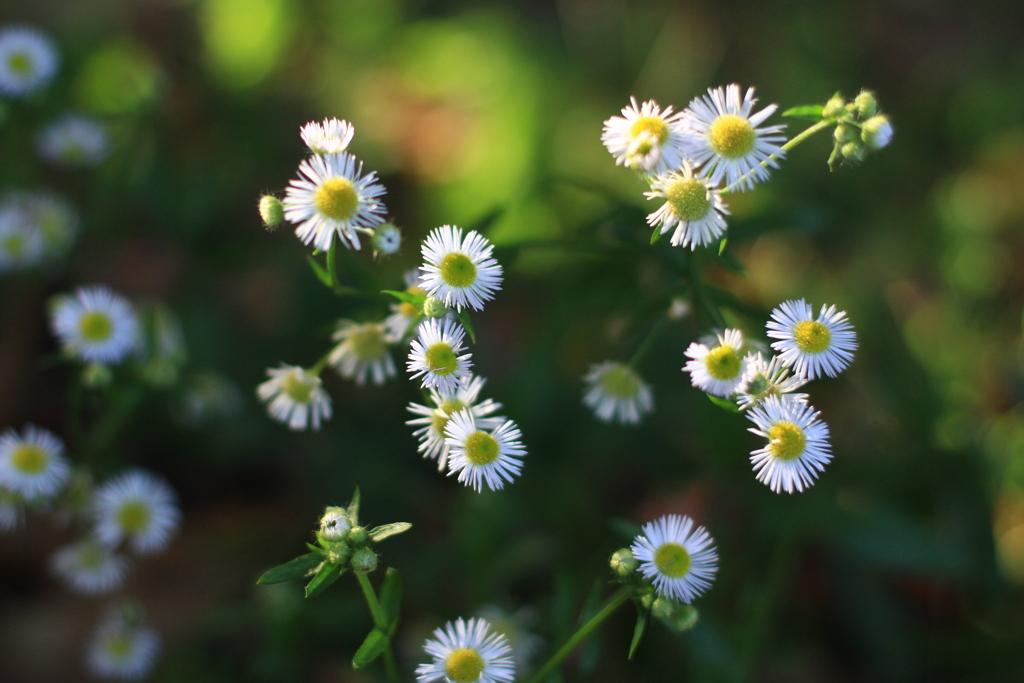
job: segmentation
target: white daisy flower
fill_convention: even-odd
[[[42,130],[37,137],[37,150],[43,160],[53,165],[68,168],[96,166],[106,158],[109,152],[109,137],[105,127],[94,118],[68,112]]]
[[[181,517],[175,492],[164,479],[144,470],[132,469],[118,475],[97,488],[93,502],[93,512],[95,523],[95,532],[99,540],[111,547],[117,547],[124,539],[137,554],[150,554],[164,549],[176,531]]]
[[[141,341],[138,321],[132,305],[123,297],[104,286],[79,287],[71,296],[63,295],[56,298],[51,310],[51,327],[66,352],[84,361],[105,364],[116,364],[138,349]]]
[[[521,432],[512,420],[506,420],[497,428],[485,429],[483,424],[478,424],[471,410],[465,409],[451,415],[445,428],[446,442],[450,449],[449,464],[449,475],[458,473],[458,480],[481,492],[484,481],[491,490],[501,489],[506,482],[511,483],[522,469],[522,458],[527,454],[520,441]]]
[[[50,570],[74,591],[83,595],[98,595],[113,592],[123,585],[130,564],[129,560],[106,545],[93,538],[88,537],[81,540],[58,548],[50,558]]]
[[[421,309],[413,304],[402,302],[397,302],[390,305],[392,313],[385,319],[384,324],[391,336],[397,340],[404,339],[408,334],[413,323],[420,317]],[[423,295],[427,293],[419,286],[420,278],[420,268],[414,268],[404,274],[403,279],[406,287],[404,291],[409,294],[418,295]]]
[[[453,622],[448,622],[443,629],[439,628],[434,631],[434,638],[425,641],[424,650],[433,658],[432,662],[418,665],[416,671],[417,683],[512,683],[515,675],[515,667],[506,636],[491,631],[490,624],[484,619],[472,618],[467,621],[460,618]]]
[[[746,410],[770,396],[776,396],[785,401],[807,402],[808,394],[792,392],[806,384],[808,380],[800,375],[790,376],[790,370],[784,366],[779,356],[773,355],[767,362],[763,354],[755,353],[747,356],[747,371],[741,383],[736,389],[737,401],[741,410]]]
[[[672,113],[671,105],[662,111],[655,101],[649,100],[638,106],[635,97],[631,97],[631,105],[622,109],[622,116],[613,116],[604,123],[601,139],[608,150],[615,158],[616,164],[637,169],[649,175],[659,175],[680,168],[686,156],[684,151],[688,129],[684,112]]]
[[[844,312],[838,311],[834,305],[827,307],[823,305],[816,320],[810,305],[801,299],[783,302],[780,306],[772,311],[771,318],[766,324],[768,337],[780,340],[771,343],[771,347],[779,352],[783,364],[810,380],[823,376],[835,377],[853,361],[853,351],[857,349],[856,335]]]
[[[363,385],[368,375],[372,374],[374,384],[382,385],[386,378],[395,376],[396,370],[389,348],[392,340],[385,326],[379,323],[367,323],[361,324],[346,320],[340,320],[331,339],[340,343],[330,352],[328,360],[344,378],[355,380],[358,385]]]
[[[779,134],[786,127],[782,124],[758,128],[778,107],[770,105],[756,114],[751,113],[756,101],[753,88],[749,88],[741,103],[739,85],[731,85],[707,90],[709,94],[694,99],[686,111],[687,118],[690,128],[688,156],[700,167],[701,175],[709,178],[712,185],[719,186],[724,182],[732,192],[751,189],[756,182],[767,180],[769,171],[762,163],[777,169],[778,163],[773,157],[781,158],[785,154],[779,143],[785,143],[785,137]]]
[[[684,355],[691,359],[682,369],[690,374],[692,385],[713,396],[728,398],[735,392],[742,381],[746,372],[748,359],[742,355],[744,340],[741,330],[727,328],[723,333],[717,334],[717,345],[711,346],[701,343],[691,343]]]
[[[346,150],[354,135],[354,128],[352,124],[346,121],[335,118],[326,119],[321,123],[309,122],[300,129],[300,137],[314,154],[322,155],[339,153]]]
[[[303,161],[299,167],[300,179],[290,181],[283,203],[285,219],[297,226],[295,233],[305,245],[311,243],[321,251],[329,251],[336,232],[344,246],[357,250],[361,248],[359,231],[367,232],[383,222],[386,208],[378,199],[385,194],[385,188],[377,182],[375,171],[362,175],[363,164],[350,154],[343,152],[338,154],[316,155]]]
[[[661,235],[675,228],[670,241],[673,246],[690,247],[693,251],[699,246],[705,246],[720,238],[726,232],[727,224],[724,218],[729,212],[718,190],[705,179],[696,178],[688,161],[683,161],[682,171],[673,171],[653,179],[651,183],[652,190],[644,193],[648,199],[665,198],[665,203],[656,211],[648,215],[647,221],[650,226],[661,226]]]
[[[77,235],[80,220],[77,211],[63,197],[48,191],[13,193],[8,199],[26,215],[31,226],[40,233],[49,256],[61,257],[69,250]]]
[[[402,235],[400,229],[392,223],[384,223],[376,228],[373,233],[371,241],[373,245],[375,255],[380,256],[390,256],[398,252],[400,248],[402,240]]]
[[[139,680],[147,676],[153,668],[160,649],[160,638],[155,629],[130,623],[118,609],[109,614],[102,620],[89,644],[86,659],[87,667],[93,675],[102,678],[116,680]]]
[[[419,439],[418,450],[427,458],[438,459],[438,471],[443,471],[447,465],[450,448],[446,441],[445,429],[452,414],[462,410],[470,410],[478,426],[485,430],[492,430],[502,425],[507,419],[491,415],[501,409],[501,404],[489,399],[478,402],[480,393],[486,381],[483,377],[471,375],[464,385],[453,391],[444,392],[436,390],[430,390],[430,400],[434,406],[426,406],[414,403],[409,404],[408,411],[420,417],[407,421],[407,424],[419,427],[414,432],[414,436]]]
[[[322,420],[330,419],[332,412],[331,397],[322,387],[321,379],[298,366],[283,365],[275,369],[267,369],[269,379],[258,386],[256,395],[267,404],[268,412],[273,419],[286,424],[293,430],[311,429],[318,430]]]
[[[471,354],[462,352],[465,332],[460,325],[450,320],[439,321],[429,318],[420,323],[418,330],[418,338],[412,341],[407,366],[408,371],[413,379],[422,375],[421,387],[450,393],[456,391],[467,383],[471,375],[470,370],[472,365]]]
[[[428,235],[422,246],[422,255],[425,262],[422,268],[421,288],[428,294],[461,311],[464,306],[481,311],[485,301],[493,299],[493,293],[501,288],[502,268],[492,256],[493,247],[488,240],[474,231],[470,231],[463,239],[461,228],[445,225],[434,230]]]
[[[709,588],[717,571],[718,556],[711,537],[702,526],[694,526],[693,520],[686,516],[672,514],[664,516],[643,526],[643,535],[636,537],[631,548],[633,555],[640,563],[638,569],[646,579],[651,579],[658,594],[664,597],[688,604]]]
[[[790,401],[781,401],[777,396],[770,396],[747,413],[748,418],[757,425],[748,431],[769,440],[765,446],[752,452],[750,458],[758,480],[767,485],[776,493],[800,491],[810,486],[831,459],[830,446],[828,442],[829,432],[827,425],[818,418],[820,414],[807,404]]]
[[[29,500],[37,498],[50,498],[57,494],[67,482],[71,472],[70,464],[63,456],[64,444],[56,435],[29,423],[23,428],[21,436],[14,429],[9,429],[0,436],[0,484],[10,492]]]
[[[18,97],[30,94],[46,84],[56,73],[59,63],[58,53],[52,40],[45,34],[34,28],[23,26],[9,26],[0,30],[0,93],[8,97]]]
[[[0,209],[0,273],[22,270],[37,266],[43,259],[46,252],[46,244],[42,234],[32,223],[29,215],[15,206],[7,205]]]
[[[653,410],[653,395],[649,385],[628,365],[612,361],[607,361],[591,366],[583,379],[586,384],[583,402],[594,411],[597,418],[605,422],[618,421],[623,424],[638,424],[642,416]]]

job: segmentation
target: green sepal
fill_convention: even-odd
[[[398,523],[392,523],[379,526],[369,531],[369,538],[374,542],[378,542],[390,537],[404,532],[408,530],[412,527],[411,523],[402,522]]]
[[[650,244],[653,245],[657,242],[661,235],[662,234],[660,225],[655,227],[650,239]]]
[[[390,295],[396,298],[404,303],[408,303],[421,309],[427,296],[423,294],[414,294],[392,290],[382,290],[382,293]]]
[[[476,339],[475,332],[473,328],[467,311],[465,310],[455,312],[459,321],[467,331],[473,343],[476,343]]]
[[[735,402],[708,394],[708,397],[711,402],[729,412],[735,413],[739,413],[740,409]]]
[[[349,517],[350,524],[353,526],[359,526],[358,521],[360,502],[360,491],[358,485],[346,510]]]
[[[397,624],[400,611],[402,592],[402,587],[401,578],[398,570],[389,567],[386,572],[385,578],[380,590],[380,603],[385,619],[389,626],[389,631],[393,633]]]
[[[829,167],[830,172],[834,172],[836,167],[842,159],[840,145],[836,142],[827,162]]]
[[[354,655],[352,662],[353,668],[358,670],[369,664],[385,651],[389,643],[389,636],[375,627],[367,636]]]
[[[257,584],[268,585],[301,579],[325,560],[321,554],[313,552],[295,558],[285,563],[275,567],[263,573],[257,580]]]
[[[312,552],[318,553],[322,555],[327,555],[328,551],[323,548],[307,542],[306,545]]]
[[[804,105],[791,108],[780,114],[784,117],[790,117],[808,120],[816,122],[820,121],[824,118],[823,113],[824,105]]]
[[[332,288],[333,286],[331,275],[328,272],[316,259],[311,256],[307,256],[308,262],[318,279],[327,287]]]
[[[638,610],[638,615],[628,655],[628,659],[632,659],[643,637],[648,619],[649,611],[640,609],[642,610]]]
[[[342,565],[325,562],[310,582],[305,586],[305,598],[311,598],[320,593],[328,587],[342,575],[347,568]]]
[[[724,252],[728,243],[728,238],[723,238],[720,242],[718,251],[718,255],[721,256]]]

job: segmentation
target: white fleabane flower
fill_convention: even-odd
[[[106,364],[117,364],[138,349],[141,341],[138,321],[134,310],[128,300],[104,286],[80,287],[70,296],[64,295],[56,298],[51,311],[51,326],[66,352],[84,361]]]
[[[396,372],[395,365],[389,350],[392,340],[385,326],[380,323],[367,323],[361,324],[346,320],[340,320],[332,337],[337,344],[328,357],[329,363],[338,370],[342,377],[354,380],[359,385],[363,385],[370,374],[377,385],[383,384],[386,378],[395,376]]]
[[[425,641],[424,650],[433,658],[432,662],[418,665],[416,671],[417,683],[512,683],[515,675],[515,667],[507,640],[502,634],[491,632],[490,624],[484,619],[472,618],[467,621],[460,618],[453,622],[448,622],[443,629],[439,628],[433,632],[434,638]]]
[[[29,215],[15,206],[8,205],[0,208],[0,273],[22,270],[36,266],[43,260],[46,250],[46,244],[42,234],[32,223]]]
[[[320,428],[322,420],[331,419],[332,407],[330,396],[322,387],[321,379],[298,366],[282,365],[280,368],[267,368],[267,375],[271,378],[257,386],[257,395],[267,406],[268,412],[273,419],[286,424],[293,430],[312,429],[316,430]]]
[[[50,558],[50,570],[75,592],[84,595],[97,595],[110,593],[120,588],[124,582],[129,566],[129,560],[96,539],[89,537],[58,548]]]
[[[655,589],[661,596],[688,604],[709,588],[717,571],[718,556],[711,537],[702,526],[695,526],[693,520],[686,516],[673,514],[664,516],[643,526],[643,534],[635,538],[631,550],[634,556],[640,563],[638,569],[645,578],[652,579]]]
[[[28,500],[39,498],[48,499],[57,494],[67,482],[71,471],[69,463],[63,456],[64,444],[58,437],[48,431],[31,424],[25,426],[20,435],[12,429],[6,430],[0,438],[0,485],[10,492]]]
[[[461,228],[446,225],[433,230],[425,239],[421,249],[424,261],[420,286],[428,294],[461,311],[464,306],[481,311],[485,302],[493,298],[493,293],[501,288],[502,278],[502,268],[492,256],[493,247],[488,240],[472,230],[463,238]]]
[[[445,430],[451,415],[462,410],[470,410],[479,428],[486,430],[492,430],[502,425],[507,418],[492,416],[502,405],[490,399],[479,401],[479,395],[486,381],[483,377],[471,376],[463,386],[453,391],[444,392],[431,389],[430,396],[431,406],[409,403],[408,411],[420,417],[407,421],[407,424],[419,427],[413,433],[419,440],[418,450],[427,458],[438,459],[438,471],[443,471],[447,464],[450,447],[446,442]]]
[[[710,179],[712,185],[719,186],[724,182],[733,191],[751,189],[756,182],[767,180],[770,171],[761,163],[777,168],[779,163],[771,157],[781,158],[785,154],[779,143],[785,142],[785,137],[780,135],[785,125],[759,127],[778,107],[773,104],[752,115],[752,110],[756,101],[753,88],[749,88],[741,102],[739,85],[733,84],[723,87],[709,89],[707,95],[693,99],[686,113],[690,129],[688,155],[700,169],[701,175]]]
[[[59,63],[58,53],[51,39],[45,34],[32,27],[22,26],[10,26],[0,29],[0,93],[8,97],[20,97],[30,94],[45,85],[56,73]]]
[[[673,246],[690,247],[693,251],[699,246],[709,245],[725,233],[727,226],[724,216],[730,214],[719,191],[705,179],[695,177],[689,162],[685,160],[681,171],[673,171],[653,179],[651,183],[652,190],[644,193],[649,199],[663,198],[666,202],[656,211],[648,215],[647,221],[652,227],[660,225],[662,234],[675,229],[670,239]]]
[[[717,334],[717,345],[711,346],[700,343],[691,343],[684,354],[690,359],[682,369],[690,374],[692,385],[711,395],[724,398],[730,397],[737,389],[744,377],[748,361],[742,353],[744,339],[741,331],[736,329],[726,329],[723,333]]]
[[[62,197],[49,191],[14,193],[8,197],[11,204],[19,209],[27,218],[28,223],[40,234],[45,245],[47,256],[54,257],[61,257],[69,250],[77,235],[79,224],[79,217],[76,209]]]
[[[827,425],[819,419],[819,414],[808,404],[781,400],[775,396],[770,396],[749,411],[746,416],[757,425],[748,431],[769,440],[765,446],[752,452],[750,458],[758,480],[767,485],[776,493],[800,491],[812,485],[831,458],[830,446],[828,442],[829,432]]]
[[[687,125],[683,112],[672,113],[671,105],[662,111],[655,101],[649,100],[638,106],[635,97],[631,97],[631,105],[622,109],[622,116],[613,116],[604,123],[601,139],[608,150],[615,158],[616,164],[637,169],[649,175],[659,175],[680,168],[686,156],[684,151],[687,131]]]
[[[743,380],[736,390],[738,406],[744,411],[770,396],[776,396],[785,401],[807,402],[808,394],[792,392],[806,384],[808,380],[800,375],[790,376],[790,371],[783,364],[779,356],[774,355],[767,361],[762,353],[748,354],[747,361],[747,370]]]
[[[346,121],[335,118],[326,119],[321,123],[309,122],[300,129],[301,138],[313,153],[320,155],[341,153],[346,150],[354,135],[354,128],[352,124]]]
[[[653,410],[653,395],[649,385],[628,365],[612,361],[607,361],[591,366],[583,379],[586,384],[583,402],[594,411],[597,418],[605,422],[618,421],[623,424],[638,424],[642,416]]]
[[[113,548],[125,540],[133,551],[139,554],[149,554],[163,550],[177,530],[181,515],[174,490],[164,479],[144,470],[132,469],[118,475],[97,488],[93,502],[93,511],[96,535],[99,540]]]
[[[520,442],[521,432],[512,420],[507,420],[495,429],[486,429],[476,421],[471,410],[465,409],[451,415],[445,428],[446,442],[450,449],[449,460],[449,474],[458,474],[459,481],[472,487],[479,492],[484,481],[491,490],[501,489],[506,482],[511,483],[521,470],[526,451]]]
[[[413,304],[404,302],[397,302],[390,305],[392,313],[385,319],[384,324],[391,336],[396,340],[402,340],[411,332],[410,328],[420,315],[421,309]],[[406,293],[416,295],[425,295],[426,293],[420,286],[420,271],[418,267],[406,272],[403,277]]]
[[[421,386],[428,389],[433,388],[443,392],[453,392],[467,383],[471,375],[470,369],[472,365],[471,354],[462,352],[465,332],[460,325],[449,320],[439,321],[429,318],[420,323],[418,330],[418,338],[412,341],[407,366],[408,371],[413,379],[422,376]]]
[[[78,114],[69,113],[62,116],[42,130],[37,137],[37,150],[44,161],[56,166],[72,168],[94,166],[102,162],[109,154],[109,136],[104,126],[94,118]]]
[[[771,343],[771,347],[779,352],[783,364],[810,380],[823,376],[835,377],[853,361],[853,351],[857,349],[856,335],[844,312],[838,311],[834,305],[828,306],[823,305],[818,316],[814,317],[812,307],[801,299],[786,301],[772,311],[771,319],[766,325],[768,337],[779,340]]]
[[[402,236],[400,229],[392,223],[384,223],[376,228],[373,233],[371,241],[373,245],[375,255],[380,256],[390,256],[398,252],[401,246]]]
[[[386,208],[378,199],[385,194],[385,188],[377,181],[375,171],[362,175],[363,164],[350,154],[343,152],[338,154],[316,155],[303,161],[299,168],[300,179],[290,181],[283,202],[285,219],[296,225],[295,235],[305,244],[312,244],[321,251],[329,251],[336,233],[344,246],[357,250],[361,248],[359,231],[369,231],[383,222]]]
[[[145,677],[152,669],[160,649],[160,637],[154,629],[130,623],[119,611],[115,610],[104,617],[89,644],[86,659],[87,667],[93,675],[102,678],[116,680],[139,680]]]

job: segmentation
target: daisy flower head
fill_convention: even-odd
[[[461,311],[464,306],[481,311],[485,302],[493,298],[493,293],[501,288],[502,278],[502,268],[492,256],[493,246],[488,240],[472,230],[463,238],[462,229],[449,225],[444,225],[432,231],[424,241],[421,250],[424,261],[422,268],[421,287],[426,293],[443,301],[445,305]]]
[[[492,631],[489,622],[480,618],[472,618],[467,621],[461,618],[433,631],[434,638],[426,640],[424,650],[433,658],[432,662],[418,665],[416,671],[417,683],[512,683],[515,675],[515,668],[507,638],[503,635]]]
[[[660,175],[680,167],[686,156],[684,151],[687,134],[687,124],[683,112],[672,113],[672,106],[661,109],[655,101],[649,100],[638,106],[635,97],[631,97],[631,104],[622,109],[622,116],[613,116],[604,123],[601,141],[615,158],[616,164],[637,169],[648,175]]]
[[[30,224],[41,236],[49,256],[63,256],[70,248],[76,238],[79,226],[79,217],[77,211],[63,197],[48,191],[26,193],[18,193],[11,197],[12,203],[20,208],[27,217]]]
[[[718,190],[704,178],[695,177],[689,162],[684,160],[681,171],[671,171],[665,175],[658,176],[651,181],[652,190],[643,194],[650,199],[664,198],[665,203],[656,211],[648,215],[647,221],[650,226],[660,226],[662,235],[675,227],[670,241],[673,246],[690,247],[693,251],[699,246],[705,246],[724,235],[727,225],[724,216],[730,214]]]
[[[443,471],[447,465],[450,448],[446,441],[445,431],[449,420],[453,414],[462,410],[470,410],[479,428],[486,430],[494,430],[506,421],[504,417],[491,416],[501,408],[501,404],[489,399],[479,401],[479,395],[486,381],[483,377],[471,375],[464,385],[452,391],[431,390],[430,397],[431,406],[409,403],[408,411],[420,417],[407,421],[409,425],[418,427],[413,434],[419,441],[418,449],[426,458],[437,459],[439,471]]]
[[[286,424],[293,430],[312,429],[319,430],[322,421],[330,418],[332,414],[332,406],[329,394],[323,389],[321,379],[298,366],[282,365],[282,367],[266,369],[269,379],[257,386],[257,395],[267,406],[268,412],[273,419]]]
[[[521,432],[512,420],[507,420],[495,429],[487,429],[476,421],[471,410],[465,409],[451,415],[445,428],[446,442],[450,448],[449,465],[449,474],[458,474],[458,480],[480,492],[484,481],[491,490],[501,489],[506,482],[511,483],[520,472],[526,451],[520,442]]]
[[[71,472],[70,465],[63,455],[64,444],[55,434],[30,424],[25,426],[20,435],[14,429],[9,429],[0,436],[0,486],[27,500],[38,498],[48,499],[57,494],[66,484]]]
[[[692,519],[684,515],[673,514],[664,516],[643,526],[641,535],[635,538],[631,548],[634,557],[640,564],[638,569],[646,579],[651,579],[658,594],[664,597],[688,604],[709,588],[717,570],[718,557],[711,535],[701,526],[695,526]]]
[[[0,209],[0,273],[27,269],[39,264],[45,256],[46,244],[42,234],[32,223],[30,215],[16,206],[8,205]]]
[[[160,638],[157,632],[149,627],[132,623],[121,610],[114,610],[104,617],[89,644],[86,659],[87,666],[91,673],[100,678],[115,680],[139,680],[145,677],[152,669],[160,649]]]
[[[20,97],[30,94],[46,84],[56,73],[59,63],[59,57],[53,42],[48,36],[34,28],[23,26],[8,26],[0,30],[0,93],[8,97]]]
[[[300,136],[312,153],[319,155],[336,154],[345,151],[350,143],[354,135],[354,128],[352,124],[346,121],[335,118],[326,119],[321,123],[309,122],[300,129]]]
[[[422,376],[422,387],[450,393],[465,385],[471,376],[470,369],[472,365],[471,354],[462,352],[465,332],[459,324],[450,320],[439,321],[429,317],[421,322],[418,329],[418,338],[412,341],[407,366],[408,371],[413,379]]]
[[[421,308],[408,302],[397,302],[390,305],[392,313],[385,319],[384,324],[391,336],[397,341],[405,338],[414,322],[420,318]],[[419,286],[421,273],[420,268],[414,268],[404,274],[403,279],[406,293],[416,295],[424,295],[427,293]]]
[[[379,257],[381,256],[385,257],[393,255],[399,251],[402,241],[402,235],[400,229],[392,223],[388,222],[379,226],[374,230],[371,241],[374,248],[374,254]]]
[[[785,125],[759,127],[778,107],[773,104],[752,115],[756,101],[753,88],[749,88],[741,102],[739,85],[733,84],[727,86],[709,89],[707,95],[695,98],[685,112],[690,128],[688,155],[700,169],[701,175],[710,179],[711,184],[717,186],[723,183],[734,191],[750,190],[756,182],[768,180],[769,171],[762,163],[778,168],[777,159],[785,155],[780,145],[786,139],[781,133]]]
[[[138,554],[152,554],[165,548],[176,531],[181,517],[175,492],[163,478],[141,469],[131,469],[116,476],[97,488],[93,502],[93,513],[97,538],[112,548],[124,541]]]
[[[91,537],[58,548],[50,558],[50,567],[52,572],[75,592],[84,595],[100,595],[115,591],[123,584],[130,564],[128,560],[106,545]]]
[[[806,403],[780,400],[778,396],[770,396],[747,412],[747,417],[757,425],[748,430],[768,440],[767,444],[751,453],[750,459],[758,480],[767,485],[776,493],[800,491],[812,485],[831,458],[830,446],[828,442],[829,432],[827,425],[819,419],[819,413]]]
[[[822,307],[816,319],[812,307],[801,299],[786,301],[772,311],[771,319],[766,325],[768,337],[778,340],[771,343],[771,347],[779,352],[783,364],[810,380],[823,376],[835,377],[853,361],[853,351],[857,349],[856,335],[844,312],[838,311],[834,305]]]
[[[361,324],[346,320],[340,320],[331,338],[338,343],[328,356],[328,361],[344,378],[354,380],[360,386],[364,384],[368,376],[372,374],[374,384],[381,385],[389,377],[395,376],[396,370],[389,348],[393,340],[382,323],[367,323]]]
[[[743,355],[744,340],[742,332],[737,329],[727,329],[716,336],[717,344],[691,343],[684,354],[690,359],[682,369],[690,374],[692,385],[713,396],[728,398],[735,392],[742,381],[747,370],[748,358]]]
[[[653,410],[653,395],[649,385],[628,365],[612,361],[606,361],[590,366],[583,380],[586,384],[583,401],[585,405],[594,410],[596,417],[603,422],[617,421],[623,424],[638,424],[642,416]]]
[[[128,300],[104,286],[79,287],[71,296],[65,295],[56,298],[51,310],[51,326],[65,352],[86,362],[108,365],[119,363],[139,348],[141,341],[138,319],[132,306]]]
[[[106,158],[109,152],[109,137],[106,128],[94,118],[68,112],[40,131],[36,140],[38,152],[43,160],[54,166],[72,168],[96,166]]]
[[[763,353],[748,354],[747,363],[747,370],[742,382],[736,389],[737,401],[741,410],[745,410],[774,395],[785,401],[806,402],[808,395],[804,393],[792,393],[809,381],[801,375],[790,376],[790,370],[784,366],[779,356],[772,355],[770,360],[765,360]]]
[[[377,180],[375,172],[362,173],[363,163],[345,151],[337,154],[315,155],[303,161],[299,167],[300,179],[290,181],[283,202],[285,219],[296,225],[296,236],[305,244],[312,244],[321,251],[329,251],[336,232],[345,247],[359,250],[360,245],[359,231],[368,232],[383,222],[386,208],[378,199],[385,194],[385,189]]]

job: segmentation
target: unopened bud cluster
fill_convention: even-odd
[[[635,597],[640,608],[678,632],[690,629],[697,623],[698,617],[697,609],[691,605],[659,595],[649,579],[645,579],[638,569],[640,564],[629,547],[615,551],[610,558],[609,565],[615,575],[615,580],[635,589]]]
[[[829,160],[830,168],[841,159],[853,162],[863,160],[869,152],[886,147],[892,140],[894,129],[888,117],[880,111],[876,98],[871,91],[864,90],[851,101],[847,101],[838,93],[831,98],[823,108],[822,115],[824,119],[833,121],[836,125],[834,133],[834,149]]]
[[[365,527],[358,525],[345,508],[332,506],[326,509],[320,521],[320,527],[316,534],[319,545],[324,549],[326,561],[332,564],[345,566],[357,573],[371,573],[377,566],[377,555],[369,545],[370,537]]]

